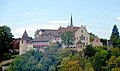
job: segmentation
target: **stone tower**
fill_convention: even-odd
[[[28,47],[27,47],[29,40],[30,40],[26,31],[26,29],[20,41],[20,47],[19,51],[20,49],[19,53],[20,55],[25,53],[27,51]]]

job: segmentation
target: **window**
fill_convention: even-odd
[[[76,40],[76,37],[74,37],[74,40]]]
[[[23,44],[23,41],[22,42]]]
[[[86,42],[86,45],[88,45],[88,42]]]
[[[85,36],[81,35],[80,38],[80,40],[85,40]]]
[[[79,49],[79,44],[78,47]]]
[[[83,46],[85,46],[85,43],[83,43]]]
[[[56,36],[55,39],[56,41]]]
[[[86,40],[88,40],[88,37],[86,37]]]
[[[82,45],[79,46],[82,48]]]
[[[81,33],[83,33],[83,30],[81,30]]]

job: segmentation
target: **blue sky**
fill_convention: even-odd
[[[71,13],[72,13],[74,26],[77,26],[86,25],[88,31],[93,33],[100,37],[101,38],[105,38],[109,39],[110,35],[112,31],[113,25],[116,24],[119,30],[120,24],[120,0],[0,0],[0,25],[5,25],[9,26],[12,30],[13,35],[16,37],[21,37],[25,29],[26,29],[29,35],[29,36],[33,36],[35,31],[38,29],[44,28],[49,29],[56,29],[60,26],[68,26],[68,24],[70,20]]]

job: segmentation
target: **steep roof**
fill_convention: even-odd
[[[65,28],[63,27],[62,27],[57,30],[45,29],[40,29],[42,32],[41,36],[49,36],[60,37],[62,33],[69,31],[73,32],[77,31],[80,27],[73,27],[69,26]]]
[[[24,40],[30,40],[26,31],[27,30],[25,30],[23,35],[21,39]]]
[[[69,26],[66,28],[62,27],[64,28],[59,28],[58,31],[59,33],[63,33],[69,31],[73,32],[77,31],[80,27],[73,27]]]
[[[40,37],[33,40],[31,41],[34,42],[47,42],[53,38],[54,37],[48,36],[40,36]]]
[[[57,34],[57,30],[45,29],[40,29],[41,32],[42,30],[42,35],[40,36],[56,36]]]

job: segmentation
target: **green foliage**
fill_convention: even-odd
[[[118,39],[119,37],[119,33],[118,29],[116,25],[114,25],[112,31],[112,35],[115,35]]]
[[[108,52],[109,51],[103,50],[99,53],[100,52],[96,52],[95,57],[94,55],[93,63],[95,70],[99,71],[103,70],[102,67],[103,66],[105,66],[105,61],[107,60]]]
[[[120,44],[120,39],[118,38],[117,37],[117,36],[113,34],[111,37],[111,39],[113,43],[113,47],[119,47],[120,46],[119,42]]]
[[[19,71],[24,70],[25,71],[30,70],[31,71],[36,70],[40,70],[38,69],[42,66],[41,65],[39,62],[43,56],[42,52],[32,50],[28,52],[27,52],[21,56],[16,57],[12,64],[10,66],[10,70],[15,71]],[[8,68],[8,70],[9,70],[9,69]]]
[[[83,71],[89,71],[87,70],[91,71],[94,71],[92,64],[89,62],[88,61],[85,65],[85,67]]]
[[[90,46],[90,45],[86,47],[85,51],[85,55],[83,57],[82,54],[84,54],[80,52],[76,52],[76,51],[69,48],[64,48],[64,49],[59,46],[59,45],[55,43],[51,47],[47,48],[46,49],[44,52],[41,52],[32,50],[22,55],[17,57],[10,66],[11,67],[7,70],[10,71],[89,71],[87,70],[92,71],[113,71],[117,70],[119,71],[120,63],[120,57],[119,52],[120,52],[119,48],[113,48],[109,50],[108,51],[106,46],[94,47]]]
[[[102,42],[104,46],[107,46],[107,39],[102,39],[104,38],[100,39],[100,42]]]
[[[56,71],[56,66],[52,65],[54,66],[50,66],[49,68],[49,71]]]
[[[60,67],[59,71],[82,71],[82,69],[77,60],[73,60],[69,58],[64,58],[60,65]]]
[[[90,57],[95,56],[93,55],[97,52],[96,51],[94,47],[91,46],[93,45],[88,45],[87,47],[86,45],[85,54],[86,56]]]
[[[120,56],[118,57],[114,56],[110,56],[112,57],[107,61],[106,60],[107,66],[108,69],[112,69],[112,71],[115,71],[113,70],[118,69],[119,66],[120,68]]]
[[[0,61],[4,59],[4,57],[1,57],[1,56],[5,56],[2,54],[6,53],[10,53],[9,50],[13,48],[12,44],[13,38],[12,39],[13,36],[11,32],[11,29],[9,27],[5,26],[0,26],[0,55]]]
[[[90,42],[92,42],[94,40],[95,36],[96,35],[92,33],[88,33],[90,34]]]
[[[120,71],[120,67],[116,67],[118,68],[113,68],[112,71]]]
[[[70,45],[74,45],[73,44],[74,37],[73,32],[68,31],[69,32],[62,33],[61,35],[61,39],[63,40],[64,46],[65,44],[68,48]]]
[[[112,56],[120,56],[120,49],[116,47],[117,48],[113,48],[111,51]]]
[[[35,35],[34,35],[36,39],[39,35],[39,31],[41,31],[37,29],[35,32]]]
[[[7,53],[5,53],[1,56],[2,58],[2,59],[6,60],[11,58],[11,54]]]
[[[120,46],[120,42],[119,33],[118,29],[116,25],[114,25],[110,39],[111,39],[113,43],[113,47],[119,47]]]

